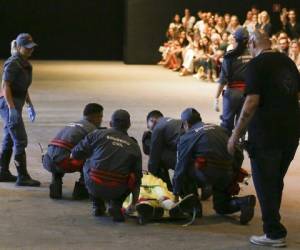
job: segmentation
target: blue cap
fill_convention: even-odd
[[[35,44],[31,35],[27,33],[22,33],[17,36],[16,41],[17,45],[20,46],[30,49],[35,47],[37,46],[36,42]]]
[[[235,31],[233,35],[236,41],[241,41],[248,40],[249,38],[249,34],[247,30],[241,27],[239,28]]]
[[[197,116],[201,121],[201,117],[200,114],[196,109],[192,108],[186,108],[181,114],[181,119],[183,122],[188,121],[189,121],[193,118]]]
[[[120,109],[118,110],[117,110],[112,114],[111,121],[113,125],[117,127],[121,125],[123,127],[129,127],[130,125],[130,115],[126,110]]]

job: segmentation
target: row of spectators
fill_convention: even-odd
[[[270,14],[266,11],[260,11],[255,7],[248,11],[245,20],[242,24],[237,16],[229,14],[221,15],[217,13],[199,11],[197,14],[198,20],[191,14],[189,9],[185,9],[182,19],[179,14],[175,15],[167,30],[167,40],[159,50],[162,54],[162,60],[158,63],[174,71],[178,71],[181,76],[194,74],[197,79],[205,79],[209,81],[215,81],[218,77],[223,56],[227,51],[232,50],[235,46],[235,40],[233,34],[238,28],[242,27],[249,32],[259,29],[269,34],[272,45],[272,49],[285,53],[290,56],[300,71],[300,25],[297,21],[296,10],[283,8],[278,5],[273,5],[273,11],[279,14],[271,21]],[[272,26],[272,23],[277,24]]]

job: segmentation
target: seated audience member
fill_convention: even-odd
[[[299,41],[295,40],[293,40],[290,45],[289,53],[289,57],[293,60],[297,67],[300,72],[300,48]]]
[[[283,53],[287,55],[288,55],[289,49],[289,42],[287,38],[281,37],[283,38],[279,38],[278,41],[278,48],[279,52]]]
[[[272,32],[272,26],[270,22],[270,18],[268,13],[266,12],[268,11],[262,11],[260,14],[261,22],[258,26],[258,30],[259,29],[263,31],[269,35],[267,36],[271,36]]]
[[[232,34],[240,27],[241,27],[239,21],[238,17],[236,15],[232,15],[234,16],[231,16],[230,22],[228,26],[227,27],[227,31]]]
[[[244,23],[243,22],[243,27],[246,28],[247,28],[248,24],[250,24],[252,22],[252,18],[253,14],[251,10],[247,12],[246,19]]]
[[[183,26],[181,22],[181,19],[179,14],[176,14],[174,17],[172,22],[170,23],[169,28],[173,29],[175,33],[176,32],[177,32],[181,30]]]
[[[252,32],[259,27],[258,19],[258,15],[257,14],[253,14],[252,17],[251,23],[250,21],[246,26],[246,28],[249,33]]]
[[[207,79],[208,81],[212,81],[212,71],[213,67],[211,58],[213,54],[211,46],[211,42],[209,38],[207,37],[202,37],[199,49],[199,53],[197,55],[194,60],[194,64],[197,75],[198,74],[197,78],[203,79]]]
[[[288,13],[288,21],[285,26],[285,29],[288,35],[291,39],[299,39],[300,37],[300,24],[297,20],[297,15],[295,10],[291,9]]]
[[[184,17],[182,18],[182,22],[184,29],[188,32],[192,30],[195,22],[196,20],[194,16],[191,16],[190,10],[189,9],[185,9],[184,12]]]
[[[226,31],[226,26],[225,21],[223,16],[219,16],[216,23],[215,28],[217,32],[217,33],[221,35],[222,34]]]
[[[70,158],[71,150],[89,133],[97,129],[101,125],[103,114],[103,107],[96,103],[90,103],[85,106],[83,113],[83,118],[79,121],[68,124],[50,141],[47,152],[43,157],[43,167],[47,170],[52,173],[52,180],[50,186],[50,198],[55,199],[62,199],[62,179],[65,174],[68,173],[80,172],[80,179],[75,184],[73,192],[73,199],[84,199],[89,197],[85,185],[82,170],[84,162],[83,160],[75,160]]]
[[[122,223],[125,219],[122,210],[123,203],[127,196],[131,193],[133,194],[132,207],[136,204],[139,194],[142,175],[142,158],[140,148],[136,140],[129,136],[127,132],[131,124],[129,113],[125,110],[117,110],[112,115],[110,123],[111,129],[97,130],[87,136],[78,144],[72,149],[72,158],[78,160],[86,160],[84,166],[84,173],[85,183],[93,203],[93,212],[94,216],[103,216],[106,212],[105,202],[109,204],[108,212],[112,216],[114,221]]]

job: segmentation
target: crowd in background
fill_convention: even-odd
[[[216,13],[201,11],[197,11],[197,18],[192,15],[189,9],[185,9],[183,17],[176,13],[170,24],[166,33],[167,41],[158,49],[162,54],[162,60],[158,63],[175,72],[179,71],[179,76],[193,75],[195,78],[210,81],[216,81],[219,75],[221,65],[224,54],[235,47],[235,40],[233,34],[238,28],[242,27],[250,33],[256,29],[262,30],[268,34],[272,45],[272,49],[285,53],[295,62],[300,72],[300,24],[297,20],[297,15],[296,10],[292,9],[283,8],[278,4],[274,4],[271,15],[266,10],[260,11],[257,7],[252,7],[246,14],[245,20],[240,20],[238,16],[227,13],[223,15]]]

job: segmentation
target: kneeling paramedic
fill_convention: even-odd
[[[83,118],[79,121],[67,124],[51,141],[48,147],[47,153],[43,157],[43,165],[45,169],[52,173],[52,181],[50,185],[50,198],[57,199],[62,199],[62,179],[65,173],[69,173],[80,172],[80,179],[75,184],[73,192],[73,199],[83,199],[88,198],[88,194],[85,185],[82,171],[84,162],[83,160],[70,159],[71,150],[88,134],[96,129],[101,125],[103,114],[103,107],[96,103],[90,103],[85,106],[83,113]]]
[[[162,113],[158,110],[152,110],[147,116],[147,126],[149,131],[144,132],[143,139],[143,150],[145,154],[149,153],[148,171],[155,176],[163,180],[167,185],[169,190],[172,191],[172,186],[168,170],[170,169],[174,170],[176,163],[176,159],[177,145],[181,134],[184,133],[182,120],[178,119],[175,119],[164,117]],[[207,200],[211,195],[211,186],[203,182],[201,185],[202,192],[201,197],[202,200]]]
[[[85,183],[93,203],[93,214],[96,216],[104,216],[106,212],[105,202],[109,204],[108,212],[112,216],[114,221],[121,222],[125,220],[122,210],[122,205],[127,196],[132,192],[133,196],[132,207],[134,207],[138,199],[142,174],[142,160],[140,148],[135,139],[130,137],[127,132],[130,126],[130,116],[128,112],[124,110],[117,110],[112,115],[110,123],[111,128],[104,130],[98,130],[91,133],[76,146],[72,151],[72,158],[79,160],[87,159],[84,165],[84,171]]]
[[[213,194],[213,206],[215,211],[219,214],[231,214],[240,211],[240,224],[247,224],[253,218],[256,199],[254,195],[239,197],[232,196],[240,190],[236,190],[237,180],[241,173],[241,166],[243,161],[243,157],[242,153],[237,151],[236,156],[231,156],[227,150],[228,133],[225,129],[219,126],[211,124],[204,124],[198,111],[192,108],[188,108],[182,112],[181,117],[186,133],[180,137],[180,141],[178,147],[178,158],[173,181],[174,189],[173,191],[175,195],[184,196],[189,193],[197,193],[197,184],[204,181],[212,184]],[[196,185],[192,185],[193,181]]]
[[[175,119],[164,117],[162,113],[158,110],[152,110],[147,116],[147,127],[149,131],[144,133],[143,138],[143,146],[144,152],[149,154],[148,171],[155,176],[163,180],[167,185],[169,190],[172,190],[171,180],[170,179],[168,169],[174,169],[176,164],[176,149],[178,140],[182,130],[182,123],[180,119]],[[145,145],[148,144],[148,147]]]

